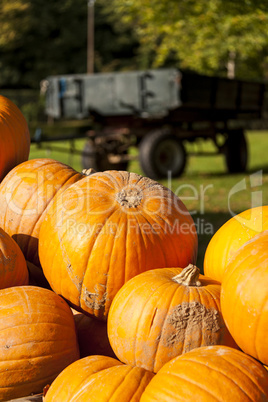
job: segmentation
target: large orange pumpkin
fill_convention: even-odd
[[[0,291],[0,392],[0,400],[4,401],[29,395],[33,393],[40,393],[47,384],[51,383],[60,372],[71,363],[79,358],[79,352],[73,315],[67,303],[59,296],[50,290],[32,286],[17,286]]]
[[[262,402],[268,400],[268,374],[261,364],[249,356],[238,350],[222,346],[211,346],[198,348],[176,358],[165,364],[162,368],[149,383],[142,396],[140,402],[154,402],[158,401],[173,402],[177,401],[220,402],[235,402],[239,401],[248,402]]]
[[[104,402],[108,401],[139,402],[140,398],[146,387],[153,377],[154,374],[143,369],[126,365],[113,358],[105,356],[97,356],[93,355],[79,360],[73,363],[61,372],[49,388],[44,398],[44,402],[61,402],[65,401],[80,402]]]
[[[13,286],[28,285],[29,281],[29,276],[26,261],[18,245],[4,230],[0,228],[0,289],[8,288]]]
[[[204,274],[220,282],[223,280],[226,267],[232,257],[239,248],[245,243],[257,234],[268,229],[268,206],[263,206],[261,207],[251,208],[231,218],[222,226],[219,229],[212,238],[209,243],[205,254],[204,263]]]
[[[63,192],[61,197],[55,197],[53,201],[55,213],[47,214],[41,225],[39,240],[39,257],[45,275],[53,290],[64,297],[75,309],[105,320],[114,296],[124,283],[134,276],[149,269],[178,265],[183,267],[196,260],[197,248],[197,235],[193,219],[182,202],[171,190],[148,178],[132,173],[121,171],[108,171],[101,173],[95,173],[78,181]]]
[[[0,94],[0,181],[4,178],[7,173],[14,167],[22,162],[27,160],[29,156],[30,146],[30,134],[26,120],[18,107],[10,100]]]
[[[220,344],[236,347],[235,343],[227,330],[220,311],[220,293],[221,287],[218,282],[199,274],[199,270],[196,266],[190,265],[183,269],[177,268],[155,269],[141,274],[128,281],[117,293],[112,303],[108,317],[108,335],[112,348],[119,359],[126,364],[135,365],[156,372],[168,361],[179,355],[201,346]]]
[[[268,231],[264,231],[247,242],[239,249],[227,267],[227,271],[224,279],[222,285],[221,303],[223,316],[229,330],[239,347],[246,353],[261,361],[263,364],[268,365],[268,344],[267,340],[268,320]]]
[[[13,237],[20,247],[27,261],[40,268],[38,253],[38,242],[40,226],[46,212],[55,194],[60,193],[69,186],[84,176],[65,164],[52,159],[42,158],[27,161],[15,167],[5,178],[0,185],[0,225],[9,235]]]

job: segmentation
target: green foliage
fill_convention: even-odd
[[[43,120],[45,120],[45,115],[44,110],[45,106],[45,102],[43,97],[38,97],[38,100],[35,102],[29,102],[25,104],[21,107],[21,110],[29,125],[30,124],[37,123]]]
[[[158,67],[168,64],[171,57],[172,62],[176,61],[182,69],[191,69],[203,73],[226,75],[227,64],[231,55],[235,55],[236,71],[237,76],[247,78],[264,78],[267,74],[268,40],[267,24],[268,20],[268,3],[263,0],[243,0],[234,2],[233,0],[143,0],[112,0],[113,8],[122,15],[122,20],[127,24],[131,24],[138,34],[141,44],[140,54],[147,63],[147,67]]]
[[[68,1],[49,0],[45,2],[41,0],[20,0],[11,2],[8,0],[2,0],[0,8],[0,25],[4,27],[2,32],[0,45],[1,65],[1,83],[8,82],[9,85],[30,86],[34,83],[38,85],[40,80],[46,76],[48,72],[51,74],[70,72],[82,72],[85,68],[84,53],[83,49],[86,45],[86,4],[84,0]],[[68,70],[65,72],[64,59]]]
[[[13,87],[31,87],[38,88],[40,81],[49,75],[61,74],[86,73],[87,47],[87,0],[68,0],[64,1],[56,0],[19,0],[15,1],[1,0],[0,5],[0,24],[1,28],[0,43],[0,86]],[[113,13],[104,11],[105,0],[98,0],[94,6],[95,22],[95,71],[103,71],[124,68],[127,63],[131,63],[137,42],[131,33],[129,27],[125,27],[119,34],[118,17]]]
[[[201,73],[226,76],[228,62],[234,57],[236,76],[241,78],[260,79],[268,77],[268,4],[267,0],[128,0],[96,0],[94,8],[95,20],[95,72],[152,68],[174,66],[183,69],[190,69]],[[48,75],[80,73],[86,72],[87,46],[87,0],[1,0],[0,5],[0,86],[39,88],[39,82]]]

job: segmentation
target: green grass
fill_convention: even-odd
[[[203,156],[189,156],[187,166],[183,175],[170,181],[166,180],[160,182],[173,190],[182,200],[192,215],[197,227],[199,242],[199,248],[197,264],[202,271],[205,250],[210,239],[220,226],[235,214],[250,208],[253,202],[266,205],[268,196],[268,161],[267,157],[268,143],[268,132],[247,132],[250,159],[247,173],[240,174],[228,174],[224,162],[223,155]],[[80,172],[81,168],[81,154],[70,154],[70,145],[67,141],[43,144],[41,149],[35,144],[31,145],[30,159],[48,157],[64,162]],[[206,150],[213,150],[213,145],[204,141],[199,144],[191,144],[187,151],[191,151],[198,146]],[[76,151],[82,151],[86,139],[75,140],[72,145]],[[138,161],[136,160],[130,163],[129,170],[137,173],[142,174]],[[53,147],[62,147],[67,150],[61,153]],[[255,172],[260,172],[256,183],[254,176]],[[239,191],[235,192],[235,186],[239,186]],[[136,150],[132,148],[131,152],[135,154]],[[244,184],[245,189],[241,189]]]

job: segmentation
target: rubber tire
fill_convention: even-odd
[[[171,175],[171,177],[179,177],[183,172],[185,168],[187,159],[185,148],[181,140],[165,130],[157,130],[147,134],[141,141],[139,147],[139,158],[141,167],[145,175],[155,180],[167,178]]]
[[[248,158],[248,148],[246,139],[243,130],[236,130],[230,132],[224,145],[224,150],[226,166],[229,173],[238,173],[245,172],[247,168]]]
[[[81,163],[83,169],[87,169],[92,168],[97,171],[115,170],[119,170],[126,171],[128,167],[128,161],[125,161],[117,163],[110,163],[108,159],[107,154],[104,149],[100,153],[96,148],[92,140],[88,140],[85,145],[82,154],[82,158]]]

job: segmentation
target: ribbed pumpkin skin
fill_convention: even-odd
[[[102,355],[111,357],[116,358],[114,353],[109,342],[107,331],[107,322],[99,320],[97,318],[88,316],[82,313],[73,310],[74,317],[78,340],[80,353],[81,358],[92,355]]]
[[[89,356],[75,362],[61,372],[52,384],[44,398],[44,402],[57,402],[61,401],[84,402],[92,401],[99,402],[104,402],[109,401],[114,402],[119,401],[130,402],[139,402],[141,396],[149,382],[153,378],[154,374],[140,368],[128,366],[123,364],[117,360],[110,357],[102,356]]]
[[[225,325],[220,310],[220,284],[213,280],[202,275],[198,276],[202,286],[188,286],[176,283],[173,278],[183,271],[179,268],[165,268],[152,270],[141,274],[127,282],[117,293],[112,303],[108,317],[108,335],[110,343],[117,357],[124,363],[141,367],[154,372],[158,372],[164,364],[179,355],[201,346],[220,344],[237,347]]]
[[[0,289],[16,286],[24,285],[28,285],[29,281],[29,276],[26,261],[18,245],[4,230],[0,228]]]
[[[112,299],[124,283],[135,275],[149,269],[176,265],[185,266],[196,260],[197,246],[197,235],[192,218],[184,205],[174,193],[151,179],[129,172],[108,171],[101,173],[96,173],[79,181],[71,186],[63,193],[61,198],[55,197],[53,203],[57,204],[57,213],[47,214],[40,228],[39,245],[40,261],[45,275],[53,290],[68,300],[74,308],[102,319],[106,319]]]
[[[5,178],[0,185],[0,225],[19,245],[26,259],[35,265],[40,266],[38,254],[38,242],[40,226],[48,207],[56,193],[60,193],[67,187],[83,177],[84,176],[63,163],[51,159],[41,158],[27,161],[15,167]]]
[[[51,383],[60,372],[71,363],[79,358],[79,353],[73,316],[69,307],[65,301],[53,292],[49,290],[31,286],[19,286],[6,289],[0,291],[0,401],[16,398],[42,392],[44,386]]]
[[[221,304],[223,316],[225,320],[226,324],[239,347],[246,353],[261,361],[263,364],[268,365],[268,344],[267,340],[268,318],[268,230],[256,236],[242,246],[237,252],[227,267],[228,271],[222,284]]]
[[[195,349],[174,359],[168,363],[156,374],[147,387],[141,398],[140,402],[166,401],[164,402],[187,401],[210,402],[220,401],[218,402],[263,402],[268,400],[268,374],[261,364],[249,356],[238,350],[222,346],[212,346]]]
[[[219,229],[213,236],[209,243],[205,253],[204,264],[204,274],[220,282],[223,281],[225,270],[231,258],[242,245],[259,233],[268,229],[268,206],[263,206],[246,210],[230,219],[222,226]]]
[[[13,102],[0,94],[0,182],[10,170],[17,165],[28,159],[30,148],[30,135],[27,122],[20,110]]]

